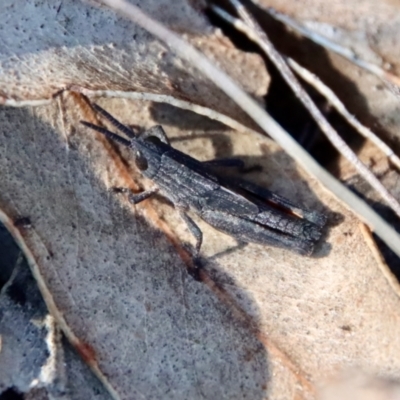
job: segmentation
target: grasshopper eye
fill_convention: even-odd
[[[144,171],[148,168],[148,164],[147,160],[140,151],[137,151],[136,154],[135,159],[135,163],[138,169],[142,171]]]

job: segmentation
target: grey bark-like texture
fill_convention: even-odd
[[[400,375],[399,307],[398,284],[387,279],[356,218],[294,164],[276,144],[254,132],[238,132],[205,117],[164,104],[123,99],[96,99],[100,105],[127,125],[145,129],[161,123],[175,148],[200,160],[234,156],[242,157],[247,167],[258,166],[244,178],[279,193],[302,206],[328,215],[328,226],[312,257],[303,257],[278,248],[252,244],[244,246],[192,215],[205,235],[200,258],[204,268],[197,282],[190,274],[190,247],[195,242],[176,211],[158,197],[134,206],[113,187],[128,187],[136,192],[152,186],[136,170],[130,151],[107,141],[102,135],[81,128],[80,120],[99,123],[80,90],[138,91],[166,95],[214,110],[252,126],[232,102],[149,35],[103,8],[72,2],[42,6],[32,2],[21,2],[19,9],[4,4],[1,15],[9,33],[1,59],[0,77],[2,101],[46,100],[47,104],[24,108],[2,107],[0,111],[0,216],[24,252],[46,306],[15,305],[6,287],[2,293],[0,372],[2,390],[13,387],[33,398],[47,395],[71,398],[208,399],[316,399],[317,388],[341,372],[355,368],[396,381]],[[269,78],[260,56],[239,51],[188,2],[183,1],[173,10],[158,2],[139,2],[147,11],[213,55],[258,100],[267,91]],[[44,381],[33,390],[29,387],[49,359],[53,361],[54,380]],[[9,361],[18,340],[31,351],[28,356]],[[16,282],[12,268],[1,275],[3,282]],[[29,35],[30,29],[43,25],[43,34]],[[48,341],[61,330],[67,339]],[[51,392],[55,382],[66,389]],[[60,89],[66,91],[51,99]]]
[[[198,75],[193,67],[177,58],[161,43],[144,30],[116,15],[105,8],[92,7],[82,2],[67,1],[60,3],[39,4],[34,1],[21,1],[17,4],[2,4],[0,11],[3,16],[2,26],[4,41],[0,54],[0,97],[18,99],[47,99],[58,91],[72,86],[90,89],[107,89],[171,95],[179,99],[195,99],[197,103],[251,123],[248,117],[227,97],[207,80]],[[266,92],[268,78],[261,59],[250,54],[240,53],[220,32],[213,30],[201,13],[184,0],[177,1],[171,8],[169,1],[154,1],[140,2],[146,11],[158,17],[174,29],[181,32],[196,46],[213,58],[260,100]]]
[[[26,393],[26,398],[33,399],[47,398],[60,399],[89,399],[105,400],[111,398],[99,381],[67,341],[61,339],[55,323],[49,315],[43,299],[26,261],[10,235],[3,226],[0,226],[0,259],[8,261],[7,265],[13,267],[9,276],[2,287],[0,298],[0,335],[1,339],[0,372],[0,393],[8,393]],[[6,266],[2,265],[1,273],[5,270]],[[13,264],[11,258],[16,258]]]

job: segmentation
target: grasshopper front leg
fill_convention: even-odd
[[[201,230],[195,222],[186,213],[186,207],[177,206],[176,207],[179,212],[181,217],[196,240],[194,258],[197,258],[199,254],[203,239],[203,235]],[[135,194],[131,192],[131,190],[127,188],[118,188],[118,192],[123,193],[128,193],[128,200],[133,204],[137,204],[143,201],[159,191],[159,189],[155,188]]]
[[[135,194],[136,193],[132,193],[130,189],[126,188],[119,188],[117,189],[119,193],[128,193],[128,198],[129,202],[133,204],[137,204],[145,200],[151,196],[159,191],[159,189],[155,188]]]

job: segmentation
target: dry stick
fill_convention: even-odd
[[[235,7],[240,16],[244,21],[246,26],[253,31],[251,38],[259,45],[275,65],[283,77],[303,104],[308,110],[322,131],[333,145],[356,169],[379,194],[399,217],[400,219],[400,205],[379,180],[368,168],[367,166],[360,161],[356,155],[340,136],[334,128],[332,127],[294,75],[279,52],[275,48],[264,31],[238,0],[229,0],[231,4]],[[236,26],[241,25],[236,22]]]
[[[188,61],[213,82],[232,99],[266,132],[296,161],[309,173],[315,177],[331,192],[365,221],[398,256],[400,256],[400,237],[394,229],[387,223],[370,207],[317,163],[287,132],[229,77],[206,57],[176,34],[148,16],[137,7],[123,0],[102,0],[102,3],[107,5],[134,22],[168,45],[172,50],[182,58]]]
[[[334,42],[323,36],[306,28],[306,27],[284,14],[280,13],[274,9],[269,7],[263,7],[263,5],[257,3],[257,5],[270,14],[272,17],[288,26],[299,33],[325,48],[338,54],[347,59],[354,64],[372,73],[390,84],[390,87],[393,91],[391,85],[395,85],[398,89],[400,85],[400,78],[392,73],[388,72],[376,65],[363,60],[357,56],[354,51]]]
[[[387,144],[380,139],[377,135],[368,128],[360,123],[346,108],[344,105],[332,90],[327,86],[314,74],[300,65],[292,59],[288,58],[287,60],[291,68],[304,80],[314,87],[317,91],[321,93],[340,114],[363,136],[373,142],[390,160],[399,170],[400,168],[400,159]],[[246,34],[251,40],[256,41],[258,40],[257,33],[239,19],[233,17],[224,10],[216,6],[210,6],[213,11],[232,25],[238,30]],[[288,18],[282,14],[276,13],[284,18]],[[287,21],[283,18],[282,22]]]
[[[328,100],[328,101],[351,125],[363,136],[368,139],[376,145],[389,159],[399,170],[400,168],[400,159],[387,144],[380,139],[377,135],[368,128],[360,123],[355,116],[348,111],[345,106],[331,89],[326,85],[314,74],[305,68],[299,65],[297,62],[288,57],[287,61],[290,67],[305,81],[311,85]]]

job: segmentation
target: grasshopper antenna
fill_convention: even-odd
[[[130,142],[130,141],[114,133],[109,131],[106,129],[96,125],[90,123],[85,121],[80,121],[80,123],[86,126],[103,134],[107,137],[118,142],[123,145],[129,147],[131,143]]]
[[[136,137],[135,133],[130,129],[121,123],[112,116],[106,111],[98,105],[92,102],[92,106],[94,110],[100,114],[119,130],[126,135],[131,139]]]

